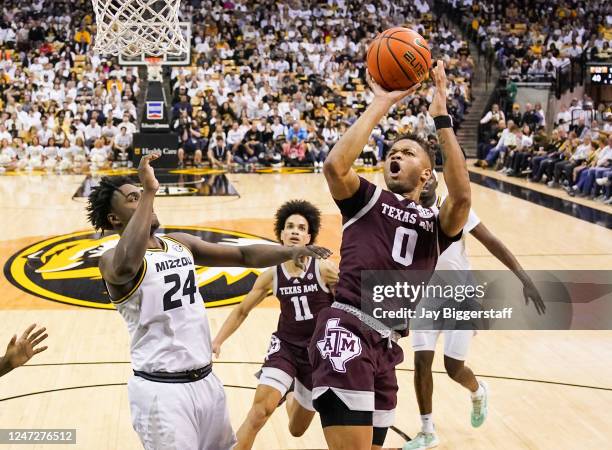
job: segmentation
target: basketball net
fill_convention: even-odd
[[[92,0],[96,19],[97,29],[94,46],[94,51],[99,54],[106,55],[122,55],[132,57],[144,54],[158,57],[165,54],[174,56],[178,56],[189,51],[189,45],[186,41],[181,31],[179,17],[180,0]]]

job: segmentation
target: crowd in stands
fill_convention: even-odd
[[[0,172],[8,170],[32,170],[43,169],[48,171],[75,172],[108,168],[114,160],[127,162],[130,156],[132,137],[136,129],[139,85],[137,69],[123,67],[94,55],[91,51],[93,18],[89,1],[43,0],[28,2],[5,0],[0,4]]]
[[[574,98],[569,106],[562,106],[555,118],[554,128],[549,134],[544,126],[546,122],[541,107],[525,104],[522,113],[520,104],[514,104],[510,115],[506,116],[495,103],[481,120],[485,130],[478,145],[477,166],[494,169],[508,176],[528,177],[529,181],[546,183],[550,187],[563,187],[570,196],[581,196],[599,200],[608,204],[612,204],[612,109],[610,105],[600,104],[595,109],[591,99],[587,96],[582,100]]]
[[[476,166],[493,169],[508,176],[526,177],[533,182],[544,182],[551,187],[562,187],[572,196],[584,196],[610,203],[612,172],[612,110],[610,104],[600,103],[595,107],[592,99],[585,95],[583,99],[574,98],[569,105],[562,106],[554,119],[553,129],[547,129],[547,121],[541,103],[516,103],[517,81],[553,81],[559,72],[558,68],[571,64],[572,70],[576,67],[582,71],[590,61],[608,61],[612,59],[612,6],[606,1],[542,0],[481,1],[475,0],[436,0],[434,8],[438,14],[460,17],[469,36],[496,65],[503,81],[498,93],[499,103],[494,105],[481,117]]]
[[[452,31],[434,21],[427,1],[411,1],[304,1],[282,2],[260,0],[240,3],[203,1],[193,1],[185,13],[193,23],[193,67],[174,67],[170,74],[173,93],[173,127],[179,134],[181,144],[180,163],[190,154],[195,164],[201,164],[207,160],[214,166],[222,166],[228,163],[297,166],[308,165],[321,166],[328,152],[368,104],[372,95],[366,84],[365,54],[369,44],[379,31],[398,24],[412,27],[427,37],[435,56],[446,60],[449,83],[449,108],[458,127],[470,102],[470,83],[474,64],[465,41],[458,39]],[[425,83],[417,95],[398,106],[376,130],[362,157],[364,165],[375,165],[383,158],[391,142],[400,134],[413,133],[424,139],[435,139],[433,120],[427,110],[433,94],[432,83]]]
[[[333,145],[367,105],[372,95],[366,84],[365,53],[370,42],[383,29],[401,24],[414,28],[428,39],[434,58],[444,58],[450,84],[448,104],[455,126],[459,126],[469,105],[473,61],[466,43],[432,16],[427,0],[323,1],[208,1],[183,1],[183,19],[192,21],[192,66],[167,68],[173,94],[171,125],[179,137],[181,163],[225,167],[231,164],[308,165],[320,166]],[[137,131],[139,98],[142,88],[136,68],[122,67],[93,53],[91,44],[96,35],[90,0],[38,0],[31,2],[5,0],[0,7],[0,171],[45,169],[51,171],[77,172],[128,164],[131,158],[133,134]],[[426,81],[416,95],[397,106],[376,130],[363,155],[363,164],[374,165],[383,158],[392,140],[400,134],[412,133],[435,142],[434,123],[427,110],[433,94],[432,84]]]
[[[450,0],[445,3],[463,4],[463,19],[473,38],[477,40],[482,50],[493,54],[498,67],[514,81],[549,81],[557,77],[557,68],[575,59],[583,68],[586,62],[612,59],[612,10],[609,2],[602,0],[587,1],[563,0],[516,0],[472,1]]]

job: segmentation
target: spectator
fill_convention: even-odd
[[[528,125],[533,132],[539,125],[543,123],[543,116],[534,110],[531,103],[525,103],[525,111],[522,118],[522,124]]]
[[[112,143],[112,147],[114,155],[114,160],[122,167],[132,167],[133,150],[132,148],[133,140],[132,135],[128,134],[126,126],[121,126],[120,133],[113,138]]]
[[[111,160],[109,149],[105,143],[103,139],[97,139],[95,142],[93,147],[90,152],[90,157],[91,163],[90,167],[92,171],[102,170],[110,168],[110,158]]]
[[[317,135],[306,145],[308,145],[307,149],[312,158],[315,168],[322,168],[325,160],[330,150],[329,146],[326,143],[321,136]],[[376,159],[376,157],[373,158]]]
[[[285,165],[289,167],[295,167],[304,166],[308,164],[306,157],[307,151],[306,146],[304,142],[300,142],[296,134],[291,140],[286,142],[283,145],[283,150],[282,154]]]
[[[92,146],[95,141],[99,140],[102,136],[102,129],[95,118],[92,118],[89,123],[85,128],[84,133],[85,138],[85,142],[87,146]]]
[[[256,122],[253,122],[250,127],[246,132],[243,139],[243,143],[249,150],[248,154],[258,155],[263,152],[264,148],[262,141],[262,133],[258,130]]]
[[[220,169],[229,167],[231,163],[231,153],[224,139],[223,135],[217,134],[208,149],[208,158],[211,164],[212,168]]]
[[[371,136],[368,141],[368,142],[364,147],[361,154],[361,158],[365,166],[370,167],[375,167],[377,164],[377,160],[376,156],[377,150],[377,146],[375,141],[373,137]]]
[[[178,161],[178,167],[182,169],[185,165],[185,157],[186,155],[193,158],[194,165],[198,168],[202,167],[202,159],[203,157],[201,137],[200,133],[192,127],[188,121],[188,117],[185,111],[183,111],[182,116],[179,120],[178,132],[179,136]]]
[[[596,193],[597,183],[597,179],[606,180],[610,175],[612,164],[612,135],[607,138],[607,145],[596,152],[589,164],[585,166],[584,170],[580,173],[579,178],[575,177],[578,181],[567,192],[572,196],[578,194],[582,196],[592,195],[594,197]],[[600,185],[605,185],[605,183],[600,183]],[[603,201],[606,197],[604,195]],[[609,193],[607,197],[609,198]]]
[[[307,130],[303,127],[301,127],[298,121],[294,121],[291,128],[290,127],[287,133],[287,140],[292,141],[294,137],[300,142],[304,141],[308,135]]]
[[[13,148],[9,146],[9,140],[5,138],[0,140],[0,173],[4,173],[7,170],[15,170],[17,166],[17,154]]]
[[[479,161],[477,165],[484,168],[494,166],[501,154],[502,158],[506,151],[515,149],[518,144],[518,139],[516,135],[518,133],[519,129],[513,121],[509,121],[506,129],[503,130],[496,145],[488,150],[484,160]]]
[[[239,146],[241,145],[244,135],[239,129],[239,123],[234,121],[230,129],[227,134],[227,143],[230,147],[232,152],[236,152]]]
[[[518,126],[522,126],[523,124],[523,115],[520,111],[520,106],[518,103],[514,103],[511,112],[507,115],[507,120],[511,120]]]
[[[480,121],[481,124],[487,124],[492,120],[494,120],[498,122],[501,120],[505,121],[505,117],[503,112],[499,110],[499,105],[497,104],[493,104],[491,110],[487,112],[483,118]]]

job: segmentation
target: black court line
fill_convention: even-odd
[[[576,203],[570,200],[558,197],[531,189],[527,187],[490,177],[482,174],[469,171],[470,181],[474,183],[530,202],[591,223],[611,229],[612,227],[612,214],[598,209]]]
[[[0,398],[0,402],[8,401],[10,400],[32,396],[49,393],[65,391],[81,389],[101,387],[122,386],[126,386],[128,383],[110,383],[106,384],[86,385],[61,388],[54,389],[34,392],[4,398]]]
[[[82,389],[106,387],[127,386],[127,383],[110,383],[106,384],[100,384],[76,386],[40,391],[28,393],[10,397],[0,398],[0,402],[38,395],[49,393],[61,392],[66,391]],[[391,425],[390,429],[397,433],[402,438],[407,441],[412,440],[409,436],[397,427]],[[232,388],[241,389],[256,390],[256,387],[235,385],[229,385],[223,384],[224,388]],[[255,364],[253,363],[241,363],[244,364]]]
[[[612,387],[606,387],[586,385],[547,380],[502,376],[496,375],[474,374],[478,377],[514,381],[521,381],[554,385],[608,391],[612,391]],[[61,366],[76,365],[96,365],[129,364],[131,363],[128,361],[100,361],[98,362],[82,362],[52,363],[28,364],[21,367]],[[215,361],[212,365],[231,364],[260,365],[264,362],[248,361]],[[414,372],[414,369],[404,368],[396,368],[397,371],[410,372]],[[433,370],[432,373],[445,375],[446,371],[437,371]]]
[[[111,383],[90,385],[86,385],[67,387],[34,392],[4,398],[0,398],[0,402],[21,398],[49,393],[50,393],[82,389],[102,387],[127,386],[127,383]],[[229,388],[234,388],[254,390],[256,389],[256,387],[235,385],[223,385],[224,387]]]

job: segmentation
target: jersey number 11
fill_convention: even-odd
[[[294,296],[290,299],[294,306],[296,312],[295,319],[297,321],[301,321],[313,319],[314,317],[309,308],[307,296]]]

